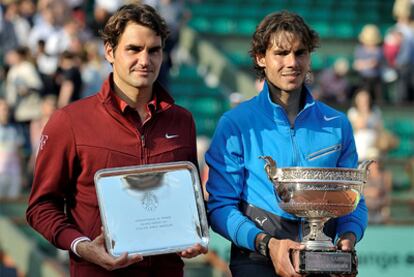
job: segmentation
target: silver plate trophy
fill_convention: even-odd
[[[102,223],[104,228],[106,248],[111,255],[118,256],[126,252],[130,254],[140,254],[146,256],[178,252],[188,248],[198,243],[207,248],[209,240],[208,227],[201,186],[197,169],[192,162],[175,162],[103,169],[96,172],[95,177],[95,184]]]
[[[365,161],[360,164],[357,169],[351,168],[319,168],[293,167],[277,168],[275,161],[270,156],[260,156],[266,161],[265,170],[275,189],[276,197],[280,199],[279,206],[285,211],[298,217],[305,218],[309,224],[310,228],[309,234],[303,238],[301,243],[305,246],[305,250],[296,250],[292,252],[292,260],[296,271],[300,273],[335,274],[353,274],[357,272],[356,266],[356,252],[345,252],[338,250],[332,242],[331,238],[324,234],[323,230],[325,222],[332,218],[339,217],[351,213],[357,206],[365,183],[367,179],[367,168],[373,161]]]

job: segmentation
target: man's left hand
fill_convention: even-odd
[[[356,238],[354,234],[352,233],[344,233],[339,239],[337,243],[337,246],[339,250],[346,251],[353,251],[356,243]]]
[[[339,250],[345,251],[349,251],[349,252],[354,250],[356,242],[356,238],[354,234],[352,233],[344,233],[339,239],[337,243],[337,246]],[[355,274],[348,274],[344,275],[331,275],[331,277],[354,277],[357,275]]]
[[[197,256],[201,254],[206,254],[208,250],[207,248],[200,245],[201,244],[197,244],[183,251],[178,253],[178,255],[184,258],[192,258]]]

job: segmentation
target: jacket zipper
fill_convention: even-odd
[[[290,128],[291,139],[293,148],[293,161],[295,165],[299,165],[298,164],[300,161],[300,159],[298,159],[299,153],[295,137],[296,133],[294,125],[291,125]],[[303,233],[303,226],[304,220],[303,218],[299,218],[300,222],[298,228],[298,237],[299,241],[302,241]]]
[[[290,132],[291,138],[293,149],[293,161],[294,165],[300,165],[298,164],[300,160],[299,158],[298,160],[299,153],[298,155],[298,150],[295,138],[296,132],[294,127],[293,124],[290,128]]]
[[[142,164],[146,164],[146,155],[145,151],[146,152],[145,140],[145,136],[143,133],[141,136],[141,158]]]

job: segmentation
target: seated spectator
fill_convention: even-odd
[[[82,78],[80,68],[80,60],[78,56],[72,52],[64,51],[60,56],[59,70],[57,74],[56,81],[59,86],[60,86],[58,98],[58,108],[61,108],[74,101],[80,99],[82,90]]]
[[[387,39],[384,43],[384,55],[387,61],[387,66],[395,70],[397,76],[396,81],[396,86],[395,95],[392,95],[393,102],[398,103],[402,103],[406,101],[414,102],[414,38],[404,34],[402,30],[398,28],[393,28],[387,33],[386,38]]]
[[[338,58],[335,62],[332,67],[327,68],[322,71],[317,79],[316,90],[318,95],[318,99],[322,101],[334,104],[345,104],[349,96],[350,90],[350,83],[347,75],[349,71],[349,63],[347,59],[343,58]]]
[[[43,85],[43,89],[41,92],[42,97],[47,94],[53,94],[57,95],[59,88],[55,81],[55,74],[58,68],[58,59],[54,56],[47,54],[45,50],[45,40],[38,40],[38,46],[33,58],[34,58],[35,64],[41,78]]]
[[[394,82],[398,79],[397,68],[397,57],[401,47],[402,38],[402,34],[395,28],[391,28],[385,35],[383,44],[382,48],[385,61],[384,63],[384,67],[382,71],[382,78],[386,85]],[[398,102],[394,100],[396,96],[388,94],[388,98],[393,102]]]
[[[27,42],[31,27],[30,24],[27,19],[21,16],[19,10],[19,5],[18,1],[8,3],[5,7],[5,11],[4,16],[5,20],[11,23],[13,27],[15,35],[16,35],[18,45],[23,46],[27,46]]]
[[[53,5],[40,5],[40,0],[38,3],[38,8],[33,20],[33,26],[29,34],[27,42],[29,49],[34,51],[37,49],[37,45],[39,40],[47,41],[50,36],[55,33],[59,31],[58,17],[52,6]]]
[[[6,97],[8,105],[14,110],[13,118],[18,122],[28,122],[39,115],[40,109],[40,92],[43,88],[43,84],[40,76],[36,68],[32,62],[29,50],[25,47],[19,47],[8,52],[6,58],[7,63],[9,64],[10,68],[6,76]]]
[[[82,47],[81,48],[82,42],[80,36],[81,31],[80,24],[74,18],[68,18],[64,23],[63,27],[57,31],[50,35],[46,41],[45,48],[46,53],[52,56],[56,56],[57,57],[65,51],[69,51],[71,52],[80,54]]]
[[[363,194],[364,194],[366,205],[368,209],[369,217],[368,216],[369,223],[374,224],[386,223],[390,217],[390,196],[392,189],[392,176],[390,171],[384,170],[383,166],[377,155],[368,157],[376,160],[376,163],[371,164],[369,168],[369,173],[366,185],[365,183]]]
[[[23,158],[22,152],[24,140],[17,127],[9,122],[9,107],[5,99],[0,99],[0,198],[14,199],[20,196],[22,185],[22,172]]]
[[[398,55],[396,59],[396,65],[398,74],[398,78],[396,86],[396,92],[398,99],[397,103],[414,102],[414,41],[413,14],[414,8],[413,1],[409,0],[398,0],[394,2],[393,13],[396,20],[394,27],[400,33],[402,38]]]
[[[383,122],[381,110],[377,106],[373,105],[372,99],[367,89],[360,89],[355,92],[353,106],[348,111],[348,117],[354,130],[354,134],[357,152],[360,161],[366,160],[370,155],[378,155],[379,151],[376,144],[380,133],[383,128]]]
[[[383,97],[382,92],[382,85],[381,72],[383,61],[383,57],[382,48],[380,44],[382,39],[380,32],[377,26],[372,24],[366,24],[363,28],[359,36],[359,40],[360,44],[355,47],[353,68],[358,74],[360,78],[360,83],[365,85],[373,100],[375,102],[381,103]]]
[[[402,39],[403,41],[403,37],[402,33],[395,28],[391,28],[386,34],[384,38],[383,50],[386,63],[386,64],[392,68],[396,67],[397,58],[401,45]]]

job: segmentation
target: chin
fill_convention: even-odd
[[[282,90],[287,92],[291,92],[299,90],[301,90],[302,86],[284,86],[282,89]]]
[[[146,88],[152,86],[152,85],[155,81],[156,80],[151,80],[147,79],[145,80],[141,80],[134,82],[134,86],[137,88]]]
[[[302,88],[303,84],[303,82],[299,82],[301,83],[296,83],[287,85],[286,87],[293,91],[293,90],[297,90]]]

